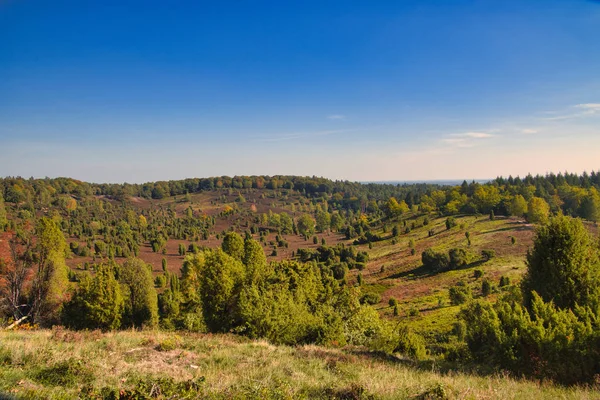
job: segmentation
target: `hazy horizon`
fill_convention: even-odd
[[[465,176],[500,176],[591,171],[600,169],[600,54],[597,43],[600,36],[600,2],[577,0],[480,2],[434,0],[373,3],[321,2],[248,3],[180,2],[66,2],[16,1],[0,3],[0,144],[0,176],[65,176],[91,182],[143,182],[226,175],[285,175],[318,176],[351,181],[404,181],[461,180]]]

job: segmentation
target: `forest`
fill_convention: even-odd
[[[140,378],[100,384],[79,360],[35,359],[51,372],[40,373],[23,352],[11,344],[17,335],[49,341],[75,337],[84,342],[103,335],[144,334],[158,352],[196,346],[191,338],[229,341],[232,348],[243,340],[294,349],[319,348],[326,354],[339,350],[344,357],[368,357],[411,364],[412,368],[435,368],[480,376],[504,375],[527,382],[547,382],[592,397],[600,376],[600,172],[578,174],[564,173],[495,179],[485,184],[464,181],[461,185],[359,183],[298,176],[247,176],[200,178],[139,184],[94,184],[68,178],[44,179],[0,178],[0,374],[0,395],[23,381],[22,398],[46,389],[52,397],[63,386],[85,398],[176,398],[265,396],[230,387],[214,393],[206,373],[189,380],[162,376],[151,382]],[[367,385],[348,389],[351,393],[288,388],[280,398],[387,398]],[[414,394],[425,398],[451,398],[462,390],[438,384]],[[154,387],[161,387],[162,395],[152,395]]]

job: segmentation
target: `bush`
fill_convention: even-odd
[[[493,250],[485,249],[481,251],[481,255],[483,259],[483,260],[487,261],[495,257],[496,255],[496,254],[495,250]]]
[[[486,279],[482,281],[481,292],[484,297],[489,295],[490,294],[492,289],[491,284],[489,280]]]
[[[458,305],[463,304],[469,301],[472,297],[472,293],[470,287],[466,285],[462,286],[457,285],[449,288],[449,295],[450,301],[452,305]]]
[[[425,340],[419,335],[413,332],[406,326],[401,326],[398,332],[398,343],[394,351],[399,352],[408,356],[414,359],[420,360],[425,358],[427,355],[427,351],[425,345]]]
[[[552,302],[546,303],[534,292],[532,296],[532,311],[528,312],[526,308],[514,301],[502,300],[493,305],[487,302],[474,302],[465,307],[459,315],[467,326],[466,341],[472,355],[475,359],[488,365],[509,370],[519,375],[523,374],[540,379],[544,378],[565,384],[592,382],[600,371],[600,346],[599,325],[591,310],[582,308],[575,313],[570,310],[559,310]]]
[[[443,253],[438,253],[431,249],[428,249],[422,253],[422,262],[425,267],[434,271],[435,272],[445,269],[449,266],[450,261],[447,255]]]
[[[474,271],[473,275],[475,279],[478,279],[483,276],[484,273],[483,272],[481,269],[478,269],[474,270]]]
[[[166,338],[159,342],[155,349],[158,351],[171,351],[176,349],[180,346],[181,346],[182,341],[180,337],[177,336],[174,336]]]
[[[450,267],[454,269],[462,267],[468,265],[471,261],[471,254],[464,249],[454,248],[449,251],[449,263]]]
[[[360,301],[361,304],[366,304],[373,305],[377,304],[381,301],[380,296],[374,293],[366,293],[361,296]]]
[[[446,224],[446,229],[449,230],[457,225],[457,223],[454,217],[449,217],[446,219],[445,226]]]

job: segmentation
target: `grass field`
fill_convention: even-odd
[[[56,329],[52,330],[0,332],[0,398],[30,399],[119,398],[154,398],[273,399],[521,399],[525,398],[548,399],[600,399],[600,392],[584,387],[564,388],[543,383],[513,379],[503,375],[480,376],[457,371],[440,371],[433,362],[418,364],[394,357],[365,352],[359,348],[329,349],[316,346],[274,346],[262,341],[252,341],[229,335],[175,334],[151,331],[138,332],[126,331],[113,333],[77,332]],[[179,391],[176,397],[170,393],[175,389]],[[122,397],[134,394],[139,397]]]

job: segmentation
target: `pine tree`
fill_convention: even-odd
[[[587,230],[580,219],[563,216],[559,216],[551,219],[549,223],[540,227],[535,238],[533,250],[527,254],[527,266],[528,270],[522,284],[523,294],[527,304],[530,304],[532,291],[536,291],[545,302],[553,301],[557,307],[562,308],[574,309],[576,304],[580,306],[597,306],[600,298],[600,261],[598,245]]]

